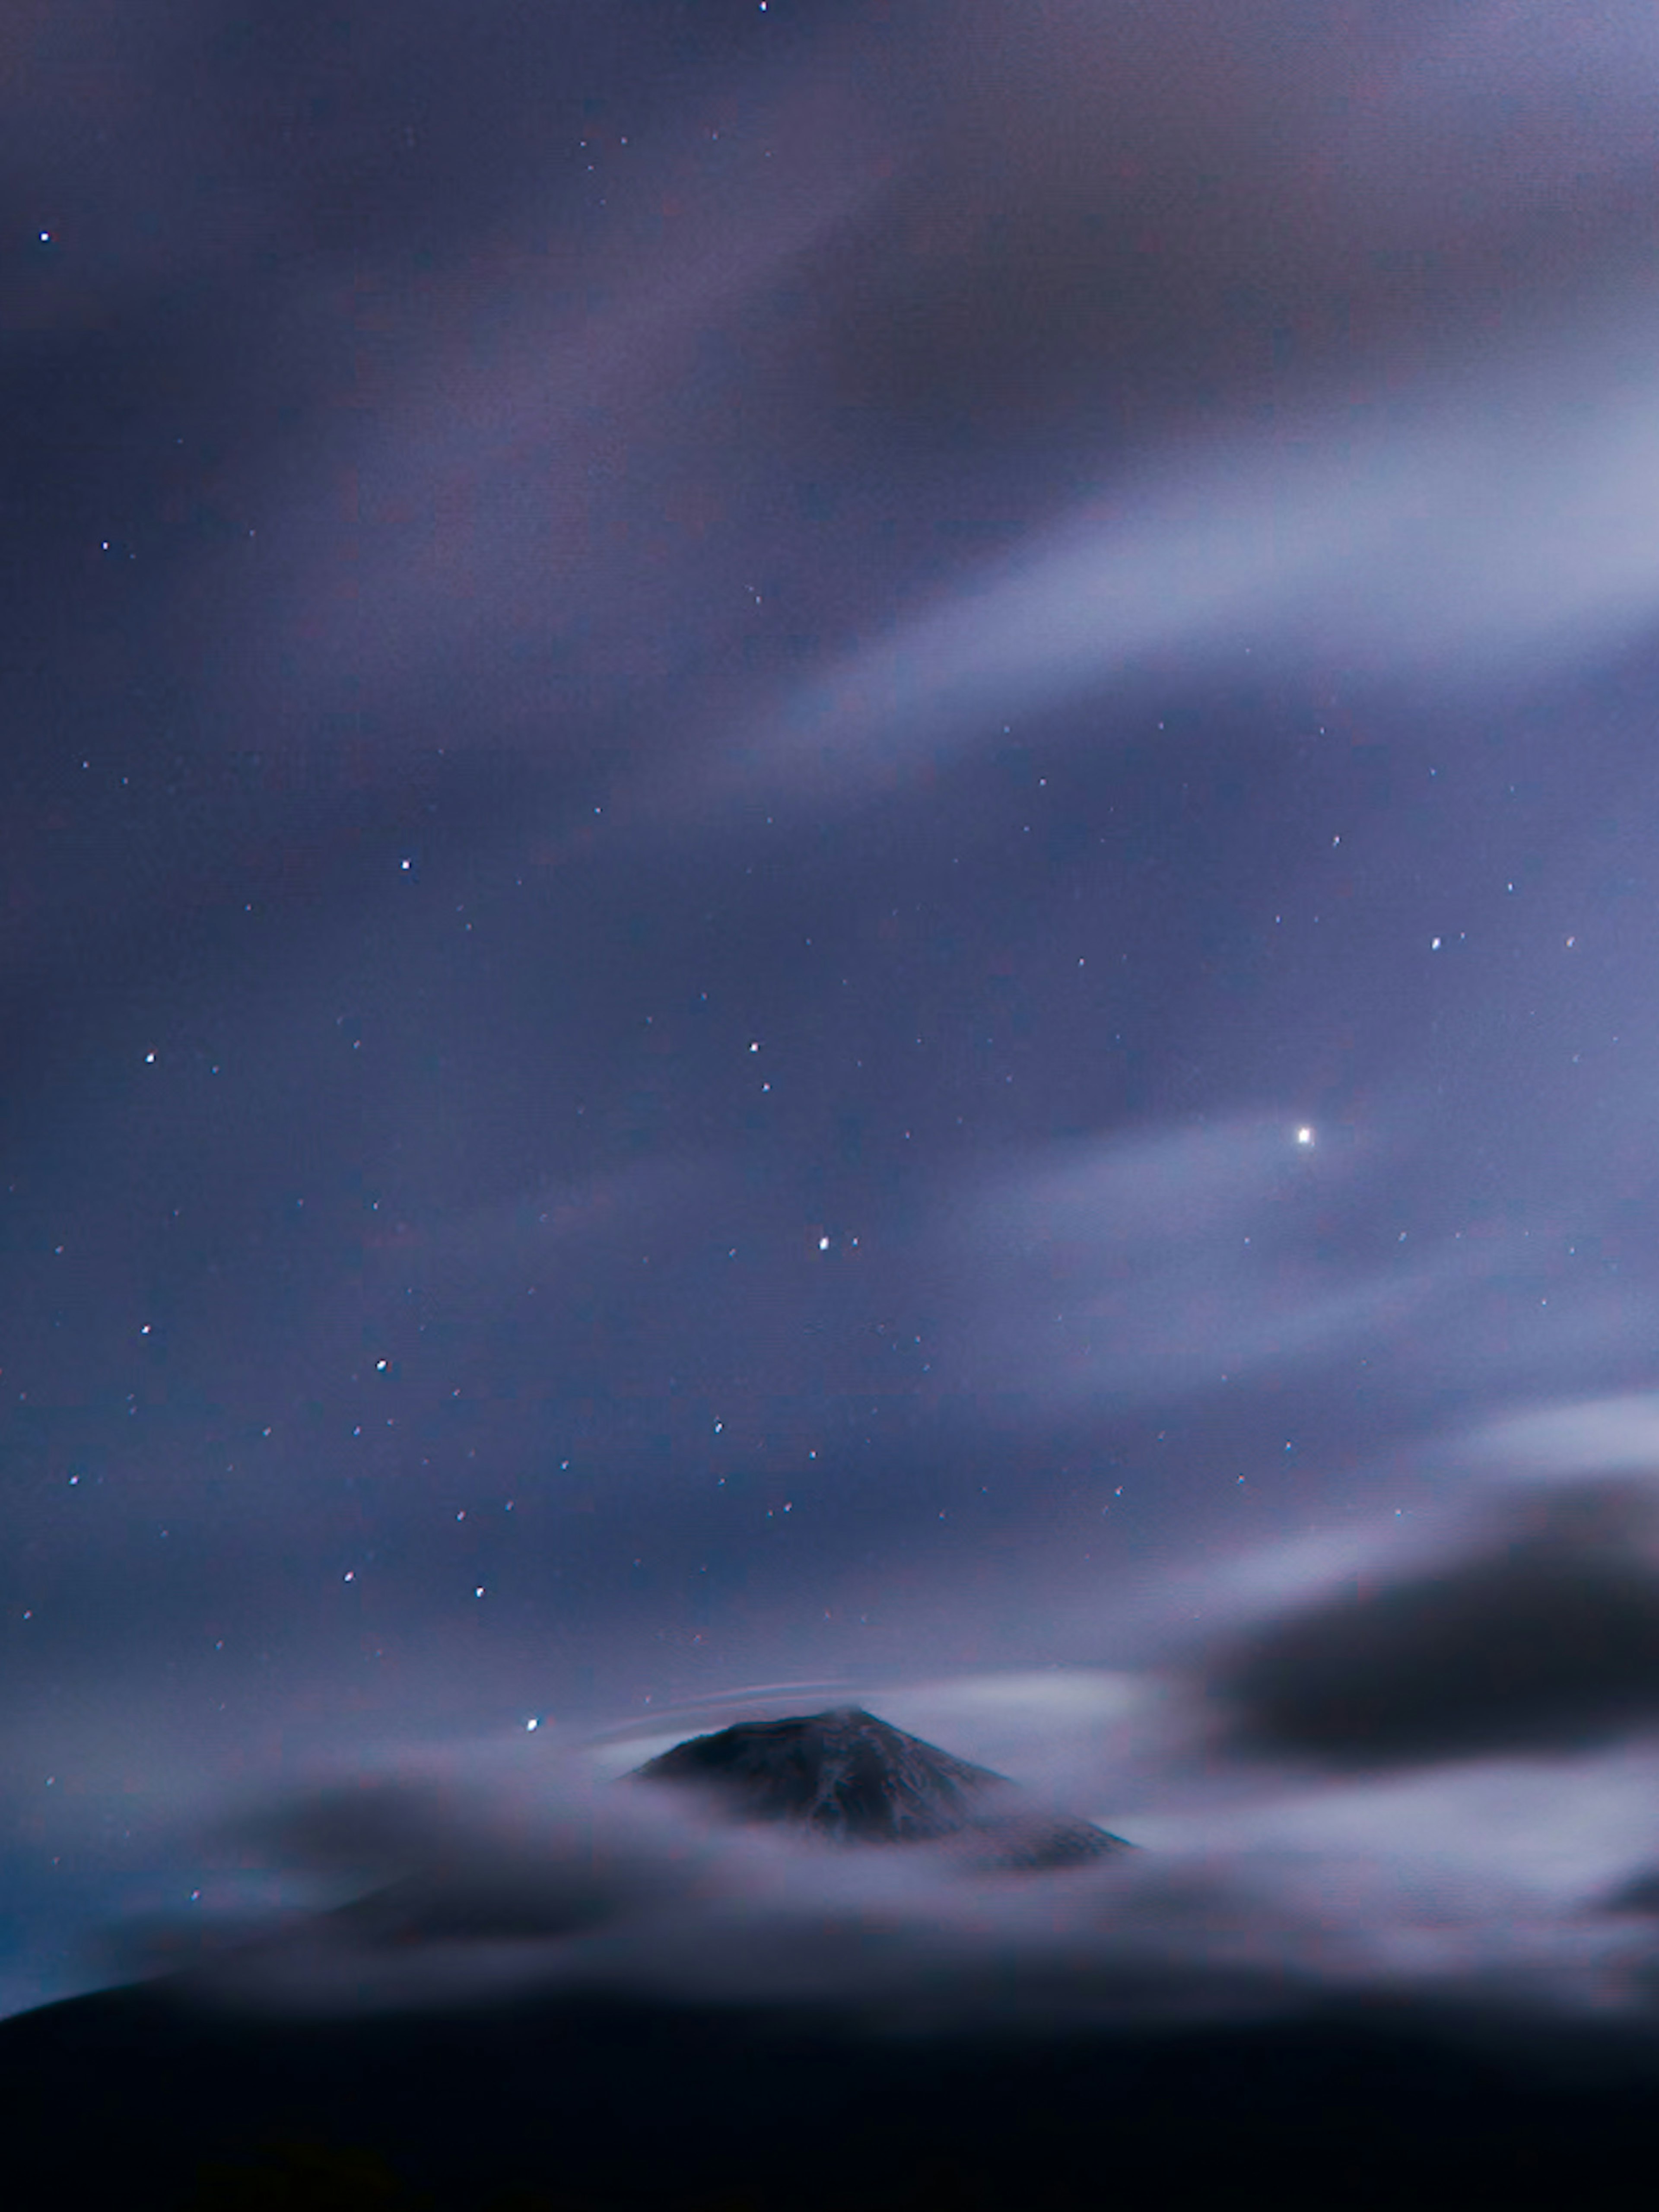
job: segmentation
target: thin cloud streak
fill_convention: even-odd
[[[1619,298],[1556,335],[1536,331],[1507,363],[1453,357],[1441,382],[1400,405],[1406,424],[1378,428],[1347,410],[1312,411],[1265,435],[1228,433],[1200,454],[1175,451],[1115,489],[1104,513],[1084,513],[1027,539],[1012,555],[953,586],[933,607],[902,621],[880,642],[828,664],[794,695],[770,703],[709,768],[711,788],[818,805],[848,803],[875,784],[907,780],[957,749],[982,750],[1013,718],[1038,716],[1145,676],[1173,655],[1188,669],[1256,653],[1267,663],[1317,655],[1453,685],[1533,680],[1637,635],[1659,605],[1659,556],[1648,521],[1659,487],[1659,398],[1622,365],[1650,352],[1659,325],[1651,300]]]

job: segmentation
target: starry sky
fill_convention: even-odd
[[[1280,1747],[1333,1751],[1285,1681],[1325,1663],[1330,1607],[1382,1560],[1462,1559],[1480,1498],[1644,1476],[1659,1435],[1658,781],[1657,32],[1626,0],[1580,20],[1528,0],[1181,0],[1168,7],[755,0],[18,0],[0,32],[0,1795],[7,1873],[0,2001],[11,2010],[94,1982],[89,1932],[214,1901],[176,1820],[405,1747],[690,1733],[684,1716],[859,1700],[971,1756],[1068,1779],[1124,1832],[1174,1839],[1197,1769],[1110,1735],[1121,1686],[1218,1623],[1272,1616],[1224,1678]],[[1608,1701],[1649,1709],[1659,1662],[1635,1628],[1611,1674],[1545,1687],[1555,1738]],[[1390,1644],[1389,1758],[1444,1753]],[[1510,1725],[1477,1700],[1458,1748]]]

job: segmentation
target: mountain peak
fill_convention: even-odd
[[[1008,1869],[1040,1870],[1084,1862],[1133,1847],[1088,1821],[1035,1810],[1014,1782],[896,1729],[860,1707],[845,1705],[809,1715],[744,1723],[684,1742],[623,1778],[698,1789],[725,1813],[745,1823],[783,1825],[836,1844],[934,1842],[958,1837],[983,1843],[982,1863]]]

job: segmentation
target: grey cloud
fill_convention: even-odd
[[[1538,1500],[1483,1546],[1437,1564],[1371,1577],[1362,1572],[1342,1594],[1302,1606],[1243,1635],[1214,1662],[1209,1686],[1240,1747],[1359,1767],[1521,1752],[1565,1752],[1659,1723],[1659,1562],[1632,1541],[1650,1524],[1640,1492],[1627,1486],[1592,1486]]]
[[[429,1780],[296,1796],[242,1839],[291,1866],[297,1854],[332,1880],[354,1859],[362,1892],[334,1909],[295,1917],[200,1957],[179,1993],[219,2012],[314,2018],[465,2010],[506,1996],[593,1992],[725,2008],[758,2004],[854,2019],[882,2032],[933,2037],[1255,2020],[1305,2013],[1361,1993],[1394,1993],[1455,2017],[1520,2008],[1545,2014],[1600,2006],[1639,2019],[1650,2012],[1650,1933],[1640,1912],[1584,1911],[1606,1869],[1565,1888],[1461,1833],[1456,1804],[1439,1807],[1441,1831],[1408,1844],[1384,1828],[1373,1849],[1313,1835],[1293,1806],[1280,1813],[1280,1833],[1213,1819],[1151,1849],[1046,1875],[988,1876],[934,1846],[850,1853],[713,1823],[654,1793],[595,1790],[571,1768],[533,1788],[477,1775],[435,1789]]]

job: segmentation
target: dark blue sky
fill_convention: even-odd
[[[1553,1471],[1644,1465],[1656,1368],[1654,618],[1659,596],[1653,29],[1641,9],[1291,5],[1005,10],[979,4],[111,5],[21,9],[0,37],[0,1582],[14,2006],[75,1984],[86,1928],[190,1898],[173,1814],[410,1740],[619,1726],[755,1684],[842,1682],[901,1722],[902,1685],[1133,1672],[1224,1602],[1213,1577],[1462,1512],[1494,1423]],[[957,1740],[1008,1763],[987,1698]],[[1255,1587],[1309,1595],[1324,1568],[1263,1568]]]

